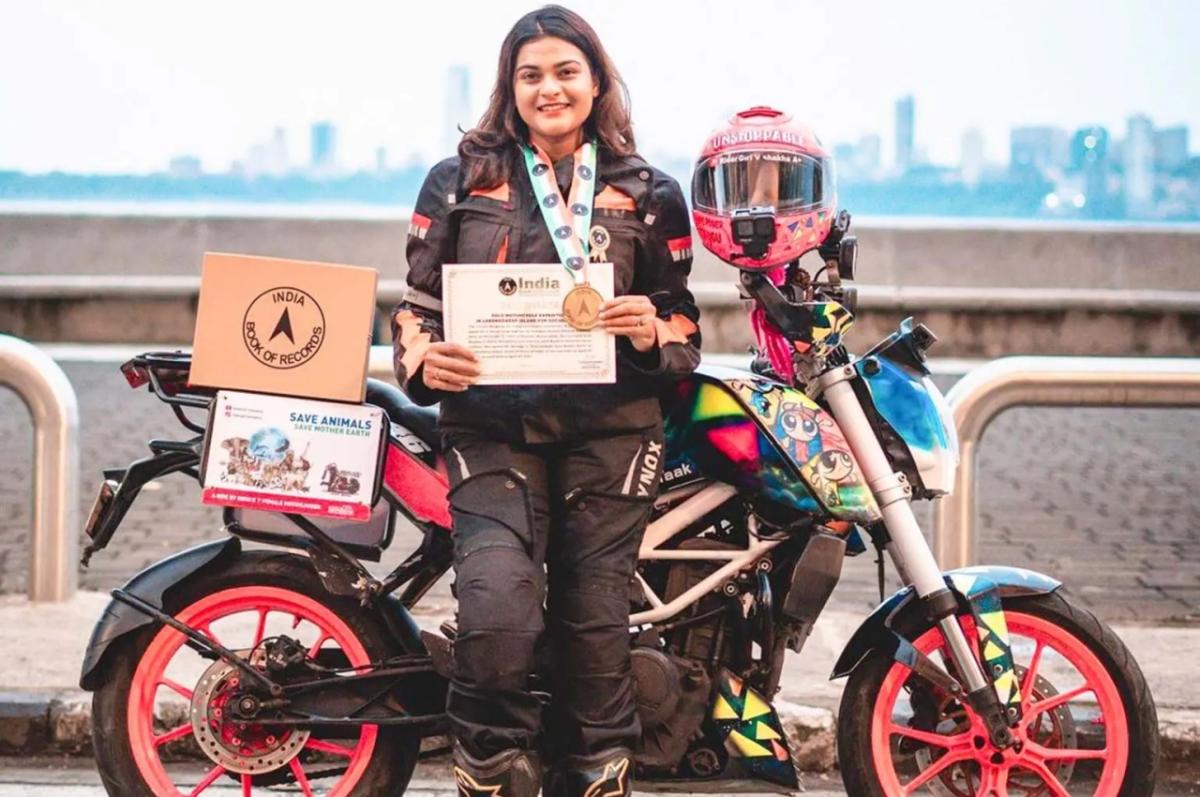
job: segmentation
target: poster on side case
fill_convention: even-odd
[[[218,391],[213,408],[204,455],[202,503],[360,521],[369,520],[378,477],[385,423],[379,407],[230,391]]]

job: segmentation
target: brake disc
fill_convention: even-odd
[[[1077,731],[1075,719],[1066,705],[1041,714],[1029,731],[1031,738],[1043,746],[1073,749],[1077,746]],[[928,788],[939,797],[973,797],[979,787],[977,771],[957,763],[928,783]],[[1036,775],[1015,768],[1009,775],[1008,787],[1010,794],[1026,797],[1037,797],[1050,791]],[[1033,702],[1056,696],[1058,692],[1050,681],[1038,674],[1034,686]],[[1047,762],[1058,779],[1066,785],[1073,773],[1075,761]],[[924,746],[914,752],[914,759],[921,772],[936,761],[929,747]],[[1025,668],[1018,666],[1015,670],[1018,678],[1023,680]]]
[[[268,723],[245,722],[235,718],[230,710],[231,697],[237,692],[242,672],[230,664],[219,659],[205,671],[194,691],[191,703],[190,719],[197,742],[206,756],[230,772],[255,775],[272,771],[284,766],[299,754],[311,735],[311,731],[288,726],[272,726]]]

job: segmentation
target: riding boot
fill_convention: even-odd
[[[629,797],[632,793],[632,784],[634,764],[633,756],[628,749],[615,748],[587,756],[569,756],[558,766],[549,771],[543,782],[543,797]]]
[[[540,767],[535,754],[518,749],[507,750],[484,760],[476,759],[464,750],[461,744],[455,743],[453,755],[455,780],[460,796],[470,797],[537,797],[541,778]]]

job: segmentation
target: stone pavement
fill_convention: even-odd
[[[16,766],[0,765],[0,797],[104,797],[105,793],[93,768],[86,763],[51,761],[22,762]],[[446,765],[440,761],[419,764],[405,797],[459,797],[460,793],[453,783]],[[810,776],[804,779],[806,797],[834,797],[845,794],[836,775]],[[241,795],[240,788],[231,785],[224,788],[215,783],[204,795]],[[1189,791],[1173,791],[1168,797],[1192,793]],[[644,797],[651,793],[638,790],[633,793],[639,797]],[[756,793],[743,793],[742,797],[756,797]],[[757,797],[767,797],[762,792]]]
[[[1064,580],[1074,597],[1109,621],[1196,625],[1200,618],[1200,409],[1174,410],[1020,408],[1003,413],[985,433],[979,452],[980,561],[1018,565],[1049,573]],[[62,364],[79,397],[81,432],[81,522],[86,516],[103,468],[123,466],[148,453],[144,442],[153,436],[180,439],[185,433],[167,408],[146,391],[130,391],[114,364],[67,362]],[[119,585],[138,569],[185,547],[220,535],[219,511],[199,504],[197,484],[178,474],[148,486],[111,545],[80,575],[82,588],[107,590]],[[21,593],[25,588],[31,503],[32,434],[28,414],[13,392],[0,391],[0,593]],[[871,554],[847,561],[843,581],[833,599],[834,607],[863,613],[878,601]],[[400,539],[388,554],[387,562],[397,562],[409,551]],[[954,378],[941,378],[944,389]]]

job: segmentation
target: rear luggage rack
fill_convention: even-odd
[[[183,411],[184,406],[208,410],[215,395],[216,389],[190,385],[188,381],[192,356],[190,352],[176,351],[172,352],[148,352],[130,359],[121,366],[121,370],[131,388],[138,388],[148,384],[152,392],[162,401],[170,405],[178,420],[188,429],[203,435],[206,427],[189,419]]]

